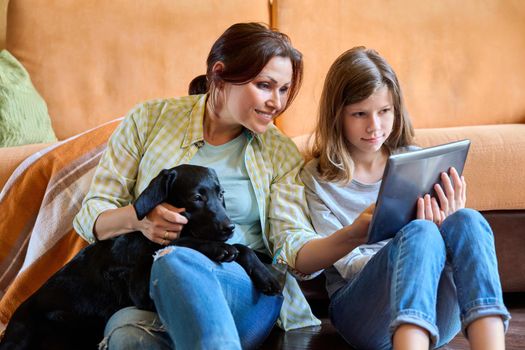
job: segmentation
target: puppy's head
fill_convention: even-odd
[[[209,168],[191,165],[181,165],[171,169],[163,170],[150,184],[139,197],[134,205],[139,220],[143,219],[154,207],[163,202],[168,203],[176,207],[187,209],[182,215],[186,216],[188,223],[184,226],[181,236],[191,235],[197,238],[219,241],[225,241],[233,235],[234,225],[226,213],[223,191],[215,171]]]

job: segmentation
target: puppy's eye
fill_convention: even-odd
[[[194,196],[193,200],[197,202],[202,202],[204,200],[203,196],[202,196],[199,194],[198,194]]]

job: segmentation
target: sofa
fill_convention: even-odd
[[[108,137],[123,115],[141,100],[187,94],[187,84],[194,77],[205,72],[205,60],[212,43],[231,23],[251,21],[265,22],[287,33],[305,58],[305,74],[302,90],[290,109],[276,120],[276,125],[304,151],[315,123],[317,108],[325,73],[333,60],[346,49],[359,45],[375,48],[390,62],[398,74],[416,130],[416,142],[424,147],[466,138],[473,142],[464,172],[468,182],[468,206],[480,210],[493,227],[503,289],[507,292],[525,292],[525,115],[525,3],[513,0],[423,2],[416,0],[385,1],[241,0],[156,0],[144,1],[112,0],[1,0],[0,43],[27,68],[34,85],[45,101],[58,142],[0,148],[0,322],[5,324],[16,306],[85,245],[74,232],[63,208],[54,205],[56,198],[62,198],[61,205],[77,208]],[[304,291],[310,299],[325,298],[321,283],[303,283]],[[58,219],[52,224],[61,229],[60,237],[48,237],[49,217]],[[79,169],[87,170],[73,180],[69,176]]]

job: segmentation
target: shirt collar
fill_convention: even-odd
[[[206,102],[209,95],[205,94],[199,96],[197,101],[193,107],[190,114],[188,126],[185,135],[182,145],[183,149],[193,144],[202,144],[204,141],[203,128],[203,124],[206,105]],[[244,128],[244,133],[249,143],[254,138],[260,141],[261,140],[261,136],[248,129]]]
[[[182,147],[185,148],[193,144],[200,143],[204,142],[203,129],[203,122],[208,94],[204,94],[199,96],[190,113],[188,126],[182,143]]]

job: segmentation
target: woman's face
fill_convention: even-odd
[[[392,94],[386,85],[377,90],[365,100],[345,106],[343,113],[344,127],[344,134],[350,146],[350,153],[353,155],[367,155],[378,152],[391,133],[395,116]]]
[[[255,133],[260,134],[265,132],[268,126],[276,116],[278,116],[286,105],[289,91],[292,80],[292,64],[289,58],[276,56],[269,60],[265,67],[262,70],[253,80],[245,84],[237,85],[225,82],[224,89],[225,102],[222,109],[219,114],[222,120],[241,125]]]

